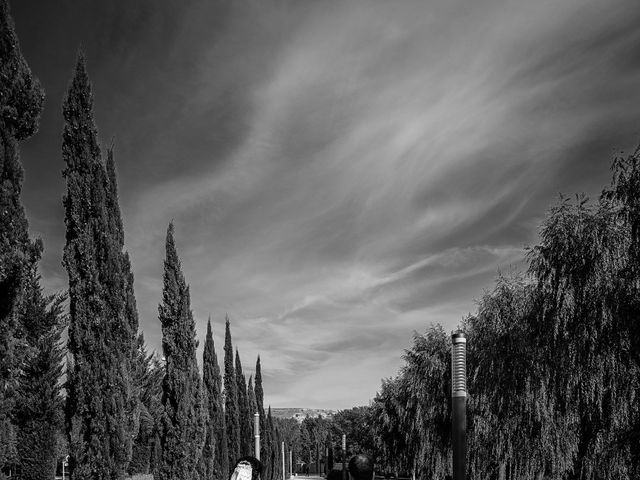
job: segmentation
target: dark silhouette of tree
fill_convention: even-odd
[[[266,460],[268,463],[266,470],[267,474],[266,478],[271,480],[279,478],[278,476],[280,460],[278,456],[278,450],[277,439],[275,435],[275,430],[270,406],[269,405],[265,424],[266,424],[265,432],[267,452]]]
[[[203,355],[203,382],[207,395],[207,433],[202,458],[202,465],[201,469],[205,478],[222,478],[228,475],[227,470],[223,470],[222,459],[222,445],[223,437],[226,433],[224,429],[224,414],[222,400],[222,382],[220,370],[216,354],[210,318],[209,317]]]
[[[236,349],[235,363],[236,385],[238,400],[239,416],[240,438],[240,456],[250,455],[252,453],[251,442],[251,421],[249,409],[249,405],[247,391],[246,380],[242,370],[242,367],[238,350]]]
[[[70,319],[68,348],[71,355],[68,369],[67,424],[69,435],[70,469],[75,478],[121,478],[131,457],[132,437],[137,429],[137,390],[132,384],[135,333],[131,318],[127,318],[125,282],[127,275],[123,267],[122,237],[113,206],[115,185],[111,185],[102,161],[93,114],[93,97],[83,55],[79,55],[74,74],[63,105],[64,124],[62,153],[66,166],[63,174],[67,182],[67,193],[64,199],[66,231],[66,242],[63,259],[69,278],[69,299]]]
[[[61,338],[66,319],[63,313],[64,295],[44,296],[37,271],[37,263],[31,267],[21,302],[21,326],[24,330],[27,349],[26,360],[18,386],[18,400],[15,413],[16,423],[18,428],[17,447],[22,476],[26,480],[35,480],[54,477],[58,453],[58,442],[57,438],[63,427],[63,399],[61,393],[62,362],[65,354],[61,344]]]
[[[153,458],[155,449],[159,446],[159,429],[162,413],[161,397],[162,393],[162,382],[164,375],[164,368],[155,354],[148,354],[142,333],[138,338],[138,352],[134,379],[139,388],[139,427],[134,442],[131,461],[128,467],[128,473],[132,475],[137,474],[145,474],[153,472],[154,464]]]
[[[247,387],[248,403],[248,409],[250,421],[250,439],[251,437],[250,449],[251,455],[255,455],[255,447],[254,443],[255,435],[255,423],[254,416],[258,411],[257,403],[255,393],[253,382],[253,376],[250,376]]]
[[[16,458],[14,425],[11,420],[16,395],[15,388],[23,359],[18,323],[20,298],[30,266],[39,260],[39,249],[29,238],[26,215],[20,198],[23,179],[23,171],[19,156],[18,143],[32,136],[37,130],[44,94],[37,79],[33,76],[22,54],[6,0],[0,0],[0,466]]]
[[[224,360],[225,364],[224,381],[225,403],[225,423],[227,435],[229,465],[234,465],[240,454],[240,431],[238,405],[237,382],[235,375],[233,349],[230,328],[230,323],[228,317],[226,317],[225,332],[225,344],[224,349],[225,353]]]
[[[170,223],[167,231],[166,244],[166,258],[164,264],[163,300],[159,307],[159,317],[162,327],[163,337],[162,341],[166,372],[163,381],[162,404],[164,408],[162,423],[162,465],[160,471],[161,480],[193,479],[197,477],[196,469],[201,456],[205,440],[205,427],[206,413],[205,396],[197,365],[196,354],[197,345],[194,321],[190,307],[190,297],[189,290],[182,272],[174,241],[174,223]]]
[[[261,459],[267,459],[270,446],[269,445],[269,440],[268,433],[266,430],[266,419],[264,405],[264,393],[262,383],[261,362],[259,354],[256,361],[256,367],[254,391],[256,399],[257,411],[259,414],[259,421],[261,437]],[[267,470],[268,472],[271,466],[265,463],[265,478],[269,478],[267,475]]]
[[[597,204],[590,203],[583,195],[574,204],[563,198],[549,213],[540,231],[541,243],[530,251],[530,272],[536,280],[544,301],[539,310],[539,345],[544,345],[552,390],[559,409],[566,415],[576,418],[577,449],[570,479],[594,479],[633,478],[638,471],[637,448],[632,429],[638,424],[639,412],[637,401],[640,390],[640,365],[632,343],[637,340],[638,292],[637,238],[637,216],[640,190],[635,189],[639,178],[637,151],[626,159],[619,159],[613,164],[614,174],[611,186],[604,190]]]

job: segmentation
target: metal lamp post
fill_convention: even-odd
[[[453,456],[453,480],[465,480],[466,464],[466,398],[467,394],[466,379],[466,335],[459,331],[452,335],[452,434]]]

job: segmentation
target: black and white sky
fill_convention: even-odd
[[[150,348],[161,351],[161,331],[156,312],[161,295],[165,232],[172,218],[201,344],[210,314],[220,360],[224,335],[224,316],[228,313],[245,372],[252,373],[256,355],[261,354],[266,402],[274,406],[345,408],[369,403],[384,378],[395,374],[414,331],[422,332],[434,321],[452,331],[500,271],[524,268],[524,246],[536,244],[538,225],[560,192],[596,195],[609,180],[609,164],[615,152],[629,152],[640,139],[640,4],[633,0],[58,0],[10,0],[23,54],[47,92],[39,133],[22,146],[25,181],[23,194],[32,233],[46,242],[41,270],[48,291],[66,289],[67,277],[61,265],[64,238],[61,142],[61,104],[80,47],[84,48],[94,89],[97,122],[103,148],[114,142],[127,247],[132,259],[141,325]]]

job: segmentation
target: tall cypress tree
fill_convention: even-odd
[[[234,361],[229,319],[226,316],[225,337],[225,355],[224,359],[225,363],[224,381],[225,399],[225,421],[228,444],[228,451],[229,465],[234,465],[240,453],[240,434],[238,406],[237,385],[234,369]]]
[[[72,357],[68,367],[67,426],[69,435],[70,469],[76,479],[122,478],[131,456],[132,436],[135,431],[132,419],[136,398],[131,379],[133,342],[135,338],[130,319],[126,317],[125,284],[126,273],[123,268],[122,238],[115,223],[111,197],[112,189],[102,161],[93,114],[93,98],[84,58],[79,54],[73,78],[63,105],[64,124],[62,153],[66,166],[63,174],[67,182],[67,193],[64,199],[66,231],[66,242],[63,261],[69,275],[69,299],[70,319],[68,349]]]
[[[236,348],[235,366],[239,413],[240,439],[240,455],[242,456],[251,454],[251,419],[249,409],[247,391],[246,380],[243,372],[238,350]]]
[[[66,321],[63,311],[64,295],[44,296],[37,271],[37,264],[34,263],[31,268],[22,302],[21,326],[24,330],[28,354],[18,387],[18,401],[15,414],[18,430],[17,441],[18,457],[22,470],[22,477],[26,480],[37,480],[55,477],[58,447],[57,439],[63,424],[63,401],[60,381],[62,374],[64,352],[61,343],[61,337]]]
[[[33,135],[37,131],[44,95],[38,81],[32,74],[22,54],[6,0],[0,0],[0,466],[15,456],[15,430],[11,421],[11,413],[14,405],[16,378],[23,360],[16,346],[20,296],[25,287],[25,280],[30,265],[38,259],[39,253],[33,243],[29,240],[27,219],[20,198],[23,179],[23,172],[19,156],[18,143]]]
[[[228,471],[223,471],[222,458],[222,444],[224,433],[224,414],[222,402],[222,381],[212,333],[210,317],[207,326],[207,330],[203,356],[203,382],[207,397],[207,422],[205,446],[203,451],[201,471],[206,479],[227,477]]]
[[[267,458],[268,464],[266,479],[269,480],[277,479],[277,474],[279,462],[278,453],[278,447],[276,443],[275,433],[272,415],[270,406],[269,405],[266,420],[266,432],[268,454]]]
[[[144,408],[141,397],[142,391],[140,378],[146,374],[144,343],[144,338],[137,335],[139,325],[137,307],[134,292],[134,278],[128,253],[124,249],[124,231],[118,196],[117,177],[113,151],[113,145],[107,150],[106,169],[106,211],[113,261],[117,265],[114,269],[109,267],[108,272],[117,274],[108,277],[110,284],[108,290],[112,292],[112,318],[120,318],[122,329],[122,345],[127,347],[128,355],[123,351],[123,364],[134,381],[130,382],[125,401],[124,409],[126,417],[126,430],[134,437],[139,429],[140,411]]]
[[[250,422],[250,454],[255,455],[254,447],[251,440],[255,438],[255,429],[254,414],[257,413],[257,406],[253,384],[253,377],[250,375],[247,387],[248,407],[249,416]]]
[[[257,413],[257,405],[253,383],[253,376],[250,376],[247,387],[248,405],[248,409],[252,427],[251,432],[252,439],[254,434],[253,427],[253,422],[254,414]]]
[[[163,338],[162,343],[166,366],[166,371],[163,381],[163,389],[162,404],[164,408],[162,423],[162,465],[160,471],[160,480],[192,479],[197,478],[196,470],[202,451],[205,439],[205,429],[206,409],[204,391],[200,378],[196,356],[197,345],[194,319],[190,307],[190,293],[182,272],[173,237],[174,228],[171,222],[167,230],[166,243],[166,258],[164,262],[164,275],[163,300],[159,307],[159,317],[162,327]]]
[[[266,419],[264,407],[264,396],[262,384],[261,363],[260,356],[258,355],[256,363],[255,383],[254,390],[256,399],[257,409],[260,419],[261,445],[261,459],[268,459],[269,445],[269,437],[266,428]],[[270,469],[270,465],[265,465],[265,469]],[[268,478],[265,471],[265,479]]]

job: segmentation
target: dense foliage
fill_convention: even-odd
[[[167,230],[166,243],[166,256],[164,267],[163,301],[159,307],[159,316],[162,327],[163,337],[162,341],[165,360],[165,373],[162,385],[162,402],[163,410],[161,439],[162,453],[161,480],[198,479],[196,469],[201,456],[205,440],[206,405],[204,388],[199,373],[196,356],[197,344],[194,321],[190,307],[190,294],[181,267],[174,241],[174,228],[171,222]]]
[[[234,465],[236,460],[240,455],[240,433],[238,403],[237,380],[235,375],[233,349],[230,328],[230,322],[227,316],[225,324],[224,367],[225,365],[224,376],[225,408],[225,423],[227,435],[229,466]]]
[[[18,375],[24,358],[24,351],[19,322],[21,299],[27,282],[28,272],[38,260],[40,253],[38,247],[29,239],[27,219],[20,197],[22,189],[23,173],[19,155],[18,143],[36,133],[44,95],[38,81],[32,74],[21,52],[6,0],[0,0],[0,467],[16,460],[16,434],[12,411],[15,404]]]
[[[640,301],[640,163],[639,150],[627,157],[614,160],[612,184],[604,189],[597,203],[579,195],[574,203],[564,197],[549,212],[540,229],[540,243],[528,251],[529,271],[499,277],[493,290],[480,299],[477,312],[461,324],[468,337],[468,424],[468,478],[531,479],[632,479],[640,477],[639,435],[640,419],[640,358],[638,354]],[[450,469],[449,339],[437,325],[423,335],[418,335],[405,356],[405,366],[396,378],[386,380],[370,407],[378,444],[377,456],[384,468],[404,470],[425,478],[440,477]]]
[[[112,164],[108,173],[102,159],[93,112],[93,97],[84,58],[79,54],[73,78],[63,105],[64,123],[62,152],[66,167],[63,174],[67,182],[67,193],[64,199],[66,238],[63,261],[69,277],[69,305],[70,317],[68,349],[71,356],[68,368],[67,424],[70,448],[70,469],[76,479],[90,478],[97,479],[122,477],[131,458],[133,436],[137,428],[137,390],[133,384],[133,367],[137,325],[128,260],[123,251],[123,236]]]

